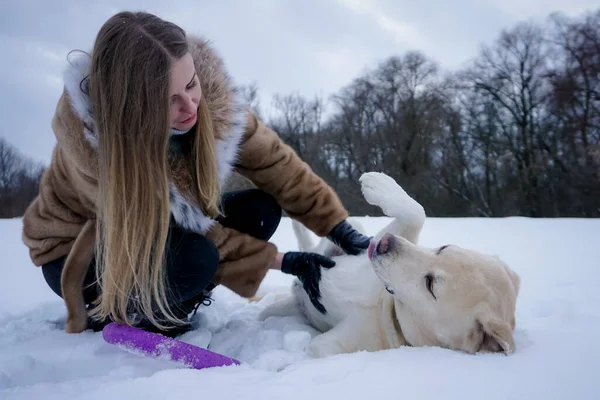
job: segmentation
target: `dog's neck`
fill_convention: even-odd
[[[396,306],[396,302],[394,298],[386,292],[383,295],[382,307],[385,309],[381,314],[384,318],[382,325],[384,337],[389,348],[397,348],[404,345],[411,346],[405,339],[399,319],[397,315]]]

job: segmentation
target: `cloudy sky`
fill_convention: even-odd
[[[445,68],[456,68],[476,55],[481,44],[493,42],[500,30],[528,18],[542,19],[554,10],[573,15],[597,6],[596,0],[453,0],[446,2],[435,0],[174,0],[169,5],[163,0],[100,0],[92,1],[52,0],[2,0],[0,6],[0,112],[1,119],[0,135],[5,137],[25,155],[43,163],[48,163],[55,140],[50,125],[56,102],[62,90],[61,76],[66,64],[66,55],[70,49],[90,49],[98,29],[110,15],[124,9],[150,11],[179,24],[190,33],[198,34],[211,39],[225,60],[230,71],[238,83],[256,82],[260,90],[262,107],[269,107],[272,95],[296,92],[307,96],[332,94],[362,72],[386,57],[419,48]]]

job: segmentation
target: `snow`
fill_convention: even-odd
[[[600,243],[600,219],[543,219],[509,218],[497,219],[429,218],[426,223],[421,240],[422,245],[433,246],[452,243],[499,255],[521,276],[521,289],[517,306],[516,353],[512,355],[470,355],[437,348],[402,348],[371,353],[363,352],[311,361],[303,352],[315,332],[299,317],[279,318],[263,323],[255,319],[261,308],[273,300],[276,293],[288,291],[291,278],[275,271],[269,272],[258,294],[267,295],[260,303],[250,303],[224,288],[217,288],[212,305],[200,308],[194,319],[198,329],[181,337],[184,341],[205,347],[242,361],[242,365],[199,370],[187,369],[172,362],[148,358],[126,352],[103,341],[101,333],[65,334],[61,325],[65,312],[62,301],[46,285],[40,270],[32,265],[20,237],[21,220],[0,220],[1,250],[0,279],[0,399],[153,399],[176,398],[245,399],[362,399],[366,398],[413,399],[568,399],[600,399],[600,304],[598,247]],[[297,249],[290,221],[285,218],[272,240],[282,251]],[[389,219],[364,217],[361,222],[373,233],[386,224]]]

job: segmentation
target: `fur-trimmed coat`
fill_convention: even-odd
[[[207,41],[197,37],[189,37],[189,44],[204,96],[209,106],[215,131],[219,180],[223,186],[234,169],[248,178],[259,188],[273,196],[290,217],[298,220],[319,236],[326,236],[332,228],[347,217],[347,212],[332,189],[303,162],[292,149],[245,107],[226,70],[223,61]],[[95,172],[97,139],[89,98],[80,87],[89,70],[89,58],[83,57],[69,65],[64,75],[64,90],[58,102],[52,125],[57,141],[50,165],[42,177],[39,194],[28,208],[23,219],[23,240],[30,250],[30,256],[34,265],[40,266],[69,253],[86,220],[95,217],[95,200],[97,181]],[[205,235],[216,244],[220,255],[220,265],[213,283],[225,285],[242,296],[249,297],[254,295],[278,251],[274,245],[224,227],[204,214],[193,200],[184,179],[176,179],[170,183],[170,207],[174,222],[186,228]],[[177,170],[178,163],[170,163],[174,176],[187,176],[186,170]]]

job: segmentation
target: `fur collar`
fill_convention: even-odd
[[[237,158],[239,147],[247,122],[247,110],[240,92],[235,86],[224,65],[223,61],[207,41],[198,37],[188,35],[189,46],[200,81],[204,97],[208,103],[215,131],[217,156],[217,167],[220,183],[224,186],[232,171]],[[97,149],[98,141],[95,124],[85,83],[90,69],[90,58],[85,54],[71,61],[64,74],[65,91],[69,97],[71,109],[83,124],[83,131],[78,133],[85,141],[93,150]],[[175,221],[185,228],[198,233],[205,233],[216,222],[203,213],[187,189],[185,176],[190,174],[183,169],[173,171],[175,175],[182,175],[184,179],[176,179],[170,183],[170,208]]]

